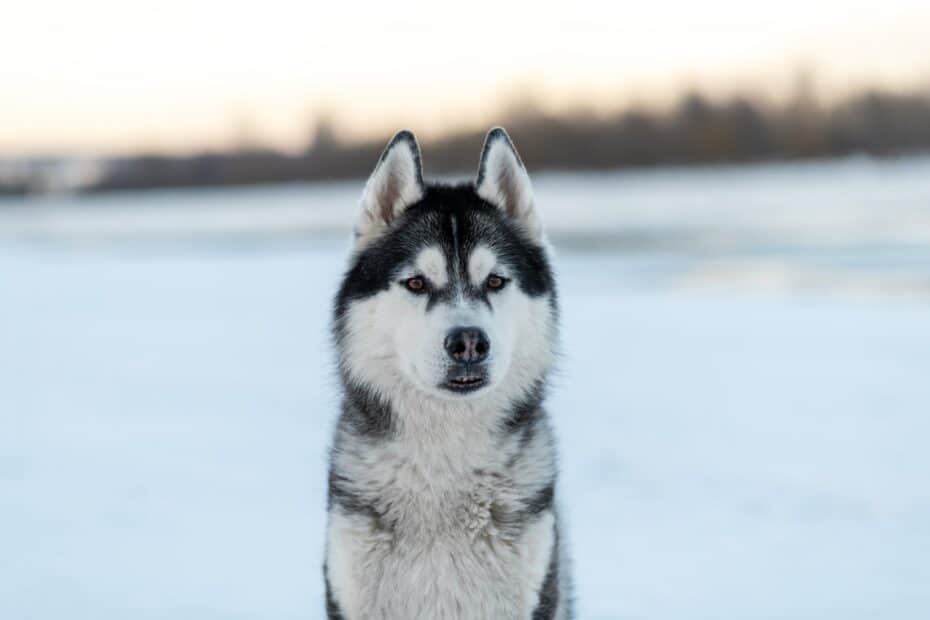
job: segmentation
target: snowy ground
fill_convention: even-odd
[[[724,252],[696,259],[693,252],[582,252],[566,241],[559,262],[566,351],[551,404],[561,441],[563,498],[575,562],[579,618],[678,619],[702,618],[919,619],[930,617],[930,311],[923,277],[926,254],[881,250],[897,266],[878,281],[893,280],[907,266],[906,295],[887,294],[890,289],[774,287],[770,272],[750,269],[752,288],[745,278],[697,278],[710,265],[755,265]],[[69,244],[28,235],[10,224],[0,248],[0,619],[308,619],[321,617],[321,557],[326,446],[335,408],[326,328],[329,302],[342,261],[342,243],[328,238],[233,245],[202,241],[177,245]],[[802,277],[837,261],[818,255]],[[779,254],[765,263],[798,265]]]

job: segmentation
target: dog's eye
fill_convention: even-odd
[[[506,279],[500,276],[494,274],[490,274],[485,282],[489,290],[499,290],[503,288],[506,283]]]
[[[416,293],[420,293],[425,292],[426,288],[426,284],[425,279],[421,276],[416,276],[408,279],[404,281],[405,287],[410,291]]]

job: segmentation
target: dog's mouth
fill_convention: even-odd
[[[486,373],[483,369],[481,370],[468,370],[455,374],[450,374],[443,386],[445,388],[451,391],[459,393],[466,393],[474,391],[486,385],[488,380]]]

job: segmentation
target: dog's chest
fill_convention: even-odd
[[[371,562],[363,579],[372,579],[370,583],[377,584],[369,608],[371,617],[410,618],[514,618],[521,604],[521,582],[519,572],[519,559],[513,547],[502,545],[492,537],[470,538],[450,536],[416,541],[412,539],[396,539],[390,548],[372,549]]]
[[[465,609],[468,617],[511,617],[520,602],[519,550],[514,534],[505,525],[517,505],[514,496],[514,482],[495,451],[476,445],[463,446],[395,447],[378,456],[380,470],[391,473],[372,481],[373,514],[367,525],[363,581],[375,585],[370,599],[372,616],[393,617],[461,617]]]
[[[373,455],[382,474],[372,477],[368,489],[381,527],[390,532],[398,545],[410,538],[449,536],[472,540],[478,537],[497,537],[500,533],[496,523],[514,502],[514,480],[497,452],[487,446],[448,447],[438,445],[413,449],[403,444],[385,448],[381,455]]]

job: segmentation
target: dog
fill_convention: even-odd
[[[364,188],[349,264],[335,299],[332,327],[342,391],[342,404],[331,449],[328,488],[328,524],[324,568],[328,618],[451,619],[567,619],[571,616],[570,583],[565,541],[556,507],[556,455],[553,431],[543,405],[549,375],[557,355],[558,305],[550,251],[534,201],[529,176],[506,131],[495,127],[486,137],[475,182],[456,185],[424,183],[418,142],[410,131],[401,131],[389,142]]]

